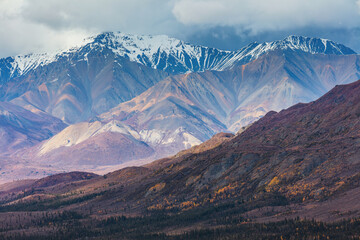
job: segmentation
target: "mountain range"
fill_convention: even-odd
[[[360,66],[359,57],[353,50],[329,40],[294,36],[268,43],[252,43],[237,51],[225,51],[191,44],[165,36],[140,36],[109,32],[85,39],[79,46],[54,53],[32,54],[0,59],[0,100],[19,107],[25,112],[51,117],[58,125],[50,131],[47,123],[41,122],[36,126],[47,133],[32,140],[32,135],[18,135],[8,131],[9,136],[2,138],[4,149],[15,149],[1,153],[6,161],[15,164],[5,164],[3,176],[8,180],[10,175],[14,179],[26,176],[41,176],[61,171],[80,170],[91,170],[100,173],[128,165],[137,165],[174,154],[181,150],[197,145],[209,139],[216,133],[225,131],[235,133],[262,117],[271,110],[279,111],[299,102],[309,102],[318,98],[337,84],[350,83],[360,78]],[[13,148],[18,140],[23,143],[21,151]],[[18,117],[25,122],[27,118]]]
[[[351,237],[358,236],[360,188],[359,184],[360,148],[360,80],[350,84],[338,85],[315,101],[308,103],[300,103],[278,112],[270,111],[265,116],[237,134],[219,133],[208,141],[172,156],[138,167],[129,167],[101,176],[79,172],[51,176],[43,179],[2,186],[0,197],[5,217],[1,227],[8,230],[13,215],[22,220],[11,225],[11,232],[3,231],[3,236],[20,233],[15,236],[54,236],[62,232],[61,236],[86,237],[95,236],[115,238],[129,236],[164,238],[180,235],[184,238],[191,238],[186,233],[194,232],[192,237],[208,235],[221,237],[225,234],[234,234],[236,228],[240,235],[232,236],[245,236],[251,239],[246,227],[257,222],[279,222],[271,224],[260,224],[256,229],[262,233],[275,226],[277,236],[283,235],[287,228],[307,228],[303,231],[315,238],[321,229],[326,229],[327,225],[319,220],[329,222],[352,218],[348,221],[339,222],[334,229],[340,228],[339,240],[344,237],[344,233],[350,231]],[[299,218],[313,219],[311,224]],[[203,229],[215,229],[215,232],[207,232]],[[301,237],[300,231],[296,230],[296,236]],[[295,222],[288,220],[298,217]],[[47,215],[40,215],[45,210]],[[35,231],[25,231],[30,228]]]
[[[63,51],[53,53],[35,54],[5,58],[0,60],[1,84],[1,101],[12,101],[27,108],[37,108],[63,120],[67,123],[74,123],[88,119],[107,111],[121,102],[128,101],[163,79],[170,73],[177,74],[210,70],[222,71],[231,68],[235,65],[248,63],[269,52],[280,50],[295,52],[304,52],[314,54],[351,55],[356,53],[345,46],[328,40],[291,36],[281,41],[259,44],[254,42],[238,51],[226,51],[200,46],[196,46],[165,36],[142,36],[128,35],[121,33],[105,33],[84,40],[79,46]]]

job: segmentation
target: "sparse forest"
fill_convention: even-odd
[[[5,219],[0,226],[0,239],[7,239],[76,239],[175,239],[289,239],[360,239],[360,219],[351,219],[333,223],[327,223],[299,218],[267,223],[255,223],[240,216],[239,211],[229,206],[218,206],[210,208],[199,208],[179,213],[172,214],[161,211],[153,211],[146,216],[136,217],[115,216],[99,218],[93,216],[85,215],[72,211],[52,212],[18,212],[6,213]]]

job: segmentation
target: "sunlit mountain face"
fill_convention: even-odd
[[[314,1],[244,0],[132,0],[80,0],[76,1],[0,0],[0,240],[89,240],[117,239],[132,240],[255,240],[280,240],[360,239],[360,53],[360,0],[318,0]]]
[[[299,103],[279,112],[271,111],[254,123],[236,134],[219,132],[206,142],[168,157],[137,167],[128,167],[101,176],[87,172],[74,172],[57,174],[37,180],[20,181],[1,185],[0,200],[2,204],[3,230],[0,235],[20,233],[19,239],[27,234],[33,237],[44,236],[74,238],[97,237],[115,239],[119,237],[138,238],[156,238],[205,239],[209,236],[219,239],[227,238],[236,239],[240,236],[255,239],[266,236],[294,238],[304,233],[309,237],[316,239],[319,233],[333,239],[353,238],[359,234],[359,213],[360,127],[360,80],[353,83],[337,86],[318,99],[309,103]],[[29,234],[24,225],[35,227]],[[14,216],[21,222],[11,223]],[[101,142],[113,139],[104,137]],[[96,134],[94,140],[104,135]],[[93,122],[94,128],[100,123]],[[114,123],[108,126],[115,128]],[[192,229],[190,234],[187,229]]]
[[[359,56],[350,48],[326,39],[291,36],[274,42],[252,43],[236,51],[226,51],[202,46],[198,46],[165,36],[134,35],[117,32],[107,32],[86,39],[76,47],[52,53],[22,55],[0,59],[0,100],[22,109],[21,114],[40,114],[53,122],[51,126],[36,122],[36,134],[40,136],[33,139],[32,130],[28,122],[19,124],[23,129],[17,135],[5,130],[2,140],[4,150],[2,154],[17,166],[22,166],[21,173],[13,170],[12,164],[5,163],[4,179],[13,178],[37,177],[61,171],[88,170],[102,173],[122,167],[142,164],[200,144],[220,132],[237,132],[264,116],[269,110],[278,111],[300,102],[312,102],[338,84],[350,83],[360,78]],[[27,118],[21,116],[15,123]]]

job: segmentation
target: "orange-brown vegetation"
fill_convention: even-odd
[[[0,196],[3,201],[2,212],[21,211],[66,210],[84,214],[92,218],[107,218],[111,216],[142,216],[159,212],[175,216],[196,213],[200,216],[213,216],[207,222],[203,219],[208,225],[215,224],[219,213],[226,214],[221,220],[233,215],[231,221],[236,223],[240,219],[250,219],[260,221],[281,220],[290,217],[301,216],[329,221],[360,216],[360,139],[360,81],[348,85],[338,86],[317,101],[306,104],[299,104],[278,113],[271,112],[238,135],[218,135],[208,142],[174,156],[140,167],[126,168],[106,175],[75,178],[66,176],[54,176],[30,185],[3,192]],[[193,216],[189,219],[197,219]]]

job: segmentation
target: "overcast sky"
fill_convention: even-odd
[[[230,50],[238,49],[253,41],[261,42],[281,39],[289,35],[302,35],[328,38],[346,45],[360,53],[360,0],[0,0],[0,57],[33,52],[51,51],[62,48],[66,48],[78,43],[85,37],[105,31],[118,31],[137,34],[164,34],[196,44],[200,44]]]

